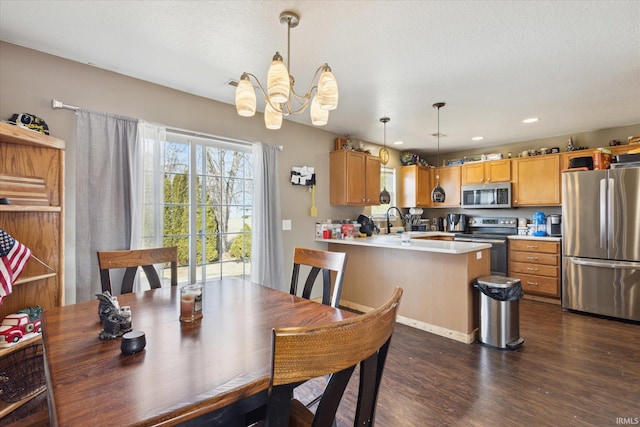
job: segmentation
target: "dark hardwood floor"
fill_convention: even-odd
[[[395,331],[383,377],[376,414],[376,426],[606,426],[640,424],[640,325],[563,311],[559,306],[527,300],[520,300],[520,335],[527,341],[517,351],[502,351],[476,343],[468,345],[398,324]],[[352,426],[357,388],[357,370],[338,411],[337,427]],[[319,386],[308,383],[299,388],[299,397],[304,402],[307,396],[315,396],[319,391]]]

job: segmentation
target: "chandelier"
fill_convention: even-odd
[[[308,90],[303,95],[299,95],[294,88],[295,81],[279,52],[275,53],[267,75],[267,90],[265,91],[263,86],[255,75],[247,72],[243,73],[237,86],[235,96],[235,102],[237,111],[240,116],[249,117],[254,116],[256,109],[256,94],[250,78],[253,78],[265,99],[266,105],[264,114],[265,126],[269,129],[280,129],[283,116],[299,114],[303,113],[309,105],[312,124],[318,126],[325,125],[328,121],[329,111],[337,108],[338,100],[338,88],[336,80],[327,63],[323,64],[316,70]],[[290,66],[290,31],[299,24],[300,19],[298,15],[289,11],[284,11],[279,16],[280,23],[287,26],[287,61]],[[315,96],[311,98],[315,88]]]

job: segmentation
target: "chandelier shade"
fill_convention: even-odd
[[[338,88],[336,80],[330,68],[325,63],[325,69],[322,73],[319,80],[317,94],[320,108],[327,110],[333,110],[337,108],[339,95],[338,92]]]
[[[282,122],[282,116],[283,118],[282,112],[275,109],[269,104],[266,105],[264,116],[265,124],[267,129],[275,130],[280,129]]]
[[[316,126],[322,126],[327,124],[329,114],[329,110],[321,108],[318,98],[316,95],[311,102],[310,112],[312,124]]]
[[[256,98],[255,91],[249,79],[245,72],[240,80],[236,89],[235,97],[235,101],[237,112],[240,116],[247,117],[255,116],[256,106]]]
[[[289,75],[288,71],[279,52],[276,52],[273,58],[273,61],[269,69],[267,76],[267,90],[270,101],[275,104],[280,104],[284,103],[288,100],[290,88]]]
[[[280,129],[283,116],[301,114],[309,107],[312,125],[319,126],[327,124],[329,111],[336,109],[338,105],[339,93],[337,81],[328,64],[324,64],[317,68],[306,93],[299,95],[294,88],[295,80],[284,60],[280,53],[276,52],[267,74],[267,80],[266,91],[255,75],[247,72],[243,73],[236,89],[235,103],[238,114],[244,117],[250,117],[254,115],[256,110],[256,93],[250,79],[255,81],[265,100],[265,124],[268,129]],[[287,61],[290,61],[290,30],[298,25],[300,20],[298,15],[289,11],[283,11],[279,18],[281,24],[286,25],[288,30],[287,43]]]

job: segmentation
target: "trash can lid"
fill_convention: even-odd
[[[492,275],[490,276],[486,276],[480,277],[476,280],[481,284],[493,287],[502,288],[508,288],[516,286],[520,283],[520,279],[502,276]]]

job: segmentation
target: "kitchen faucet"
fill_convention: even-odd
[[[390,206],[388,209],[386,214],[387,218],[387,234],[390,234],[391,230],[391,222],[389,218],[389,210],[390,212],[393,208],[394,209],[398,212],[400,220],[403,221],[403,215],[401,211],[396,207],[394,206]],[[403,224],[404,226],[404,221]]]

